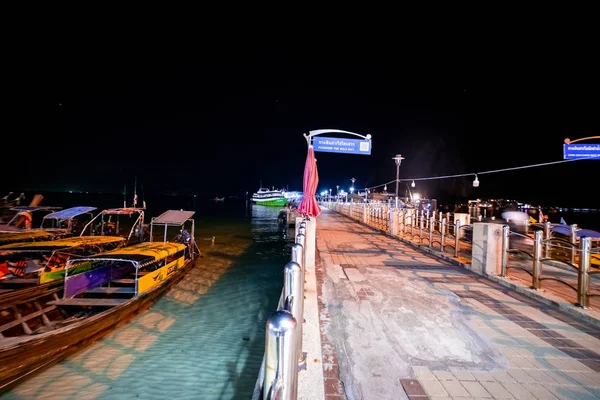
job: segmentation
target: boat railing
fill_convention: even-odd
[[[291,252],[291,260],[284,266],[284,279],[282,292],[277,310],[268,319],[266,325],[266,341],[264,358],[253,399],[273,400],[278,399],[293,400],[297,399],[298,383],[298,369],[305,361],[305,357],[302,351],[302,327],[304,308],[305,253],[306,242],[307,220],[303,220],[299,226]]]

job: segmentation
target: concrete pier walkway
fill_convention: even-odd
[[[445,399],[449,398],[540,399],[600,399],[600,332],[598,328],[469,271],[425,254],[392,238],[328,210],[324,210],[318,220],[317,237],[317,279],[326,399]]]

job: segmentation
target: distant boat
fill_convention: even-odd
[[[260,205],[271,206],[282,206],[286,205],[287,201],[283,190],[270,190],[266,188],[260,188],[257,192],[253,194],[251,199],[253,203]]]
[[[224,202],[225,198],[226,197],[220,197],[222,198],[216,197],[213,200],[216,202]]]

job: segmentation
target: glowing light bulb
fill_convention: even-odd
[[[414,181],[414,179],[411,184],[411,187],[415,187],[416,185]]]
[[[478,174],[475,174],[475,178],[473,182],[473,187],[478,187],[479,185],[479,181],[477,175]]]

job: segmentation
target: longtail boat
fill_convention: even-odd
[[[194,237],[193,212],[171,210],[152,220],[151,227],[155,224],[164,228],[164,241],[140,243],[87,257],[69,260],[65,266],[64,289],[61,296],[56,292],[30,299],[28,303],[0,305],[0,394],[20,381],[77,351],[113,330],[153,304],[159,297],[180,280],[193,265],[199,254]],[[166,241],[168,227],[180,227],[174,241]],[[184,225],[191,222],[191,235]]]
[[[0,232],[19,232],[25,230],[31,229],[31,227],[26,227],[26,219],[33,218],[34,214],[39,215],[45,213],[51,213],[61,209],[61,207],[33,206],[18,206],[10,209],[15,213],[6,224],[0,224]]]
[[[0,246],[0,304],[10,298],[16,296],[22,297],[33,290],[25,290],[36,286],[45,285],[46,287],[62,283],[64,276],[64,267],[69,259],[76,257],[87,256],[121,247],[125,244],[125,239],[118,236],[96,236],[91,237],[78,237],[59,239],[51,241],[16,243]],[[36,288],[35,292],[40,292]]]
[[[6,225],[0,225],[0,245],[4,245],[12,243],[33,241],[40,240],[49,240],[77,235],[79,235],[83,227],[87,223],[86,218],[92,219],[95,207],[79,206],[57,211],[58,207],[36,207],[27,206],[13,208],[18,211]],[[50,212],[43,217],[39,228],[28,229],[20,228],[20,222],[28,214],[32,214],[44,212]]]

